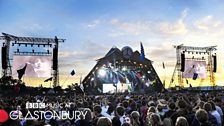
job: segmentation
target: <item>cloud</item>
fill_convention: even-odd
[[[224,25],[222,21],[220,20],[218,20],[211,15],[206,15],[208,16],[205,16],[195,21],[194,20],[193,27],[194,25],[193,29],[195,33],[196,32],[198,34],[204,33],[204,34],[217,37],[222,37],[224,34]]]
[[[118,30],[117,31],[118,31],[118,35],[123,35],[125,32],[126,34],[130,34],[130,35],[140,35],[140,34],[143,34],[143,33],[148,32],[150,31],[150,22],[147,21],[136,21],[136,22],[124,22],[117,19],[113,19],[110,22],[111,25],[118,27]],[[112,35],[117,35],[114,31],[113,32]],[[120,30],[119,32],[118,30]],[[122,33],[123,32],[123,33]]]
[[[80,49],[82,50],[68,51],[60,51],[59,54],[59,63],[60,69],[62,69],[63,70],[61,74],[66,74],[66,70],[67,71],[71,68],[76,68],[79,74],[80,72],[82,75],[87,74],[87,72],[91,70],[93,66],[96,62],[96,60],[104,56],[110,48],[106,47],[106,45],[102,45],[94,42],[92,41],[87,41],[80,45]]]
[[[188,31],[186,23],[185,24],[184,20],[186,17],[188,13],[189,9],[188,8],[184,9],[181,13],[181,16],[177,21],[173,23],[167,22],[162,22],[158,23],[157,27],[158,29],[158,31],[157,32],[162,34],[163,35],[167,36],[180,35],[185,35]]]
[[[155,34],[161,36],[167,36],[184,35],[188,33],[188,30],[187,25],[184,21],[188,14],[189,10],[190,9],[186,8],[181,12],[181,16],[174,22],[165,22],[159,21],[157,22],[148,20],[144,21],[127,21],[127,22],[119,20],[120,19],[113,19],[109,21],[111,25],[115,26],[115,28],[116,30],[113,29],[109,35],[110,36],[115,37],[128,34],[129,35],[136,35],[134,36],[140,35],[144,35]]]
[[[102,22],[99,20],[95,20],[85,26],[88,28],[94,29],[92,28],[94,28]]]
[[[171,61],[175,61],[176,55],[175,50],[172,45],[174,45],[173,43],[167,42],[162,42],[162,43],[156,46],[154,46],[150,47],[145,50],[146,51],[146,55],[148,56],[150,60],[155,61],[162,62]]]

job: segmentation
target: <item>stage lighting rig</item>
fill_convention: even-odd
[[[6,47],[5,58],[6,56],[6,64],[7,62],[5,69],[2,69],[3,76],[12,76],[12,73],[10,61],[10,47],[12,42],[12,46],[18,45],[19,46],[23,45],[26,47],[28,47],[28,45],[31,45],[31,47],[34,47],[36,44],[39,48],[42,44],[44,48],[46,46],[52,47],[52,44],[54,48],[53,50],[54,52],[53,62],[53,81],[54,87],[59,86],[59,80],[58,73],[59,75],[58,66],[58,49],[59,43],[61,43],[65,41],[65,39],[58,39],[55,35],[55,38],[45,38],[27,37],[20,37],[12,35],[6,33],[2,33],[2,36],[0,36],[0,40],[3,40],[3,47]],[[50,55],[51,53],[50,51],[42,52],[38,52],[33,50],[29,52],[23,52],[19,50],[15,51],[14,54],[19,55]]]

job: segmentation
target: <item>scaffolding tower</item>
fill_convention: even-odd
[[[215,51],[217,50],[216,48],[217,46],[200,47],[186,46],[185,47],[182,43],[181,45],[175,45],[174,47],[176,50],[176,63],[173,74],[171,78],[170,84],[169,84],[168,88],[170,88],[173,82],[177,72],[178,76],[177,74],[178,82],[178,84],[174,86],[178,86],[182,88],[184,87],[183,76],[183,72],[181,70],[181,64],[182,66],[181,59],[181,53],[190,52],[194,53],[198,53],[198,52],[207,54],[208,58],[207,69],[208,74],[209,72],[209,77],[211,85],[214,87],[215,85],[215,80],[214,71],[214,66],[216,66],[216,63],[214,63],[213,58],[213,56],[217,56],[216,55]]]
[[[55,35],[55,38],[46,38],[28,37],[20,37],[12,35],[6,33],[2,33],[3,36],[0,36],[0,40],[3,40],[3,48],[4,46],[6,50],[5,55],[6,59],[5,59],[6,64],[6,68],[4,69],[2,69],[2,77],[8,77],[12,76],[12,70],[10,60],[10,54],[9,56],[10,50],[10,46],[12,42],[12,45],[18,44],[19,45],[29,45],[33,46],[37,45],[39,47],[41,46],[39,45],[48,46],[52,47],[52,43],[54,45],[54,49],[56,50],[53,55],[55,55],[58,57],[58,51],[59,43],[63,42],[66,40],[64,39],[58,39]],[[51,60],[54,62],[55,59],[56,65],[54,70],[53,68],[53,85],[54,87],[59,86],[59,77],[58,62],[58,58]],[[34,50],[31,52],[22,52],[17,50],[14,54],[19,55],[48,55],[52,53],[50,51],[44,52],[35,52]],[[2,55],[3,57],[3,54]]]

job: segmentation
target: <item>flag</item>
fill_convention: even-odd
[[[82,91],[83,93],[84,91],[84,87],[82,83],[82,75],[80,78],[80,88]]]
[[[151,82],[149,79],[148,79],[146,83],[146,86],[149,87]]]
[[[137,75],[138,79],[140,79],[141,78],[141,74],[139,72]]]
[[[73,69],[70,74],[71,74],[71,76],[75,75],[75,71]]]
[[[27,64],[25,64],[25,66],[21,69],[17,70],[18,76],[18,78],[20,81],[22,77],[25,73],[25,69],[26,71]]]
[[[51,77],[45,80],[43,81],[45,82],[52,81],[53,77]]]
[[[84,87],[82,83],[80,85],[80,89],[81,89],[83,93],[84,91]]]
[[[143,60],[145,57],[144,48],[142,44],[142,42],[140,42],[140,46],[141,50],[140,58]]]
[[[131,86],[129,84],[128,86],[128,92],[131,92],[132,90]]]
[[[163,61],[163,69],[165,69],[165,65]]]
[[[153,84],[157,81],[155,80],[154,80],[150,82],[150,85],[155,85]]]
[[[196,74],[195,72],[193,75],[193,80],[196,80],[198,76],[197,72]]]

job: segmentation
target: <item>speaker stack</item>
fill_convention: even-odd
[[[58,51],[56,46],[53,50],[53,70],[57,70],[58,68]]]
[[[181,70],[179,71],[184,72],[185,68],[185,54],[183,53],[181,53]]]
[[[7,65],[6,52],[6,47],[2,47],[2,69],[7,69],[8,66]]]
[[[214,64],[213,68],[213,72],[216,72],[217,70],[217,58],[215,54],[213,57],[213,66]]]

